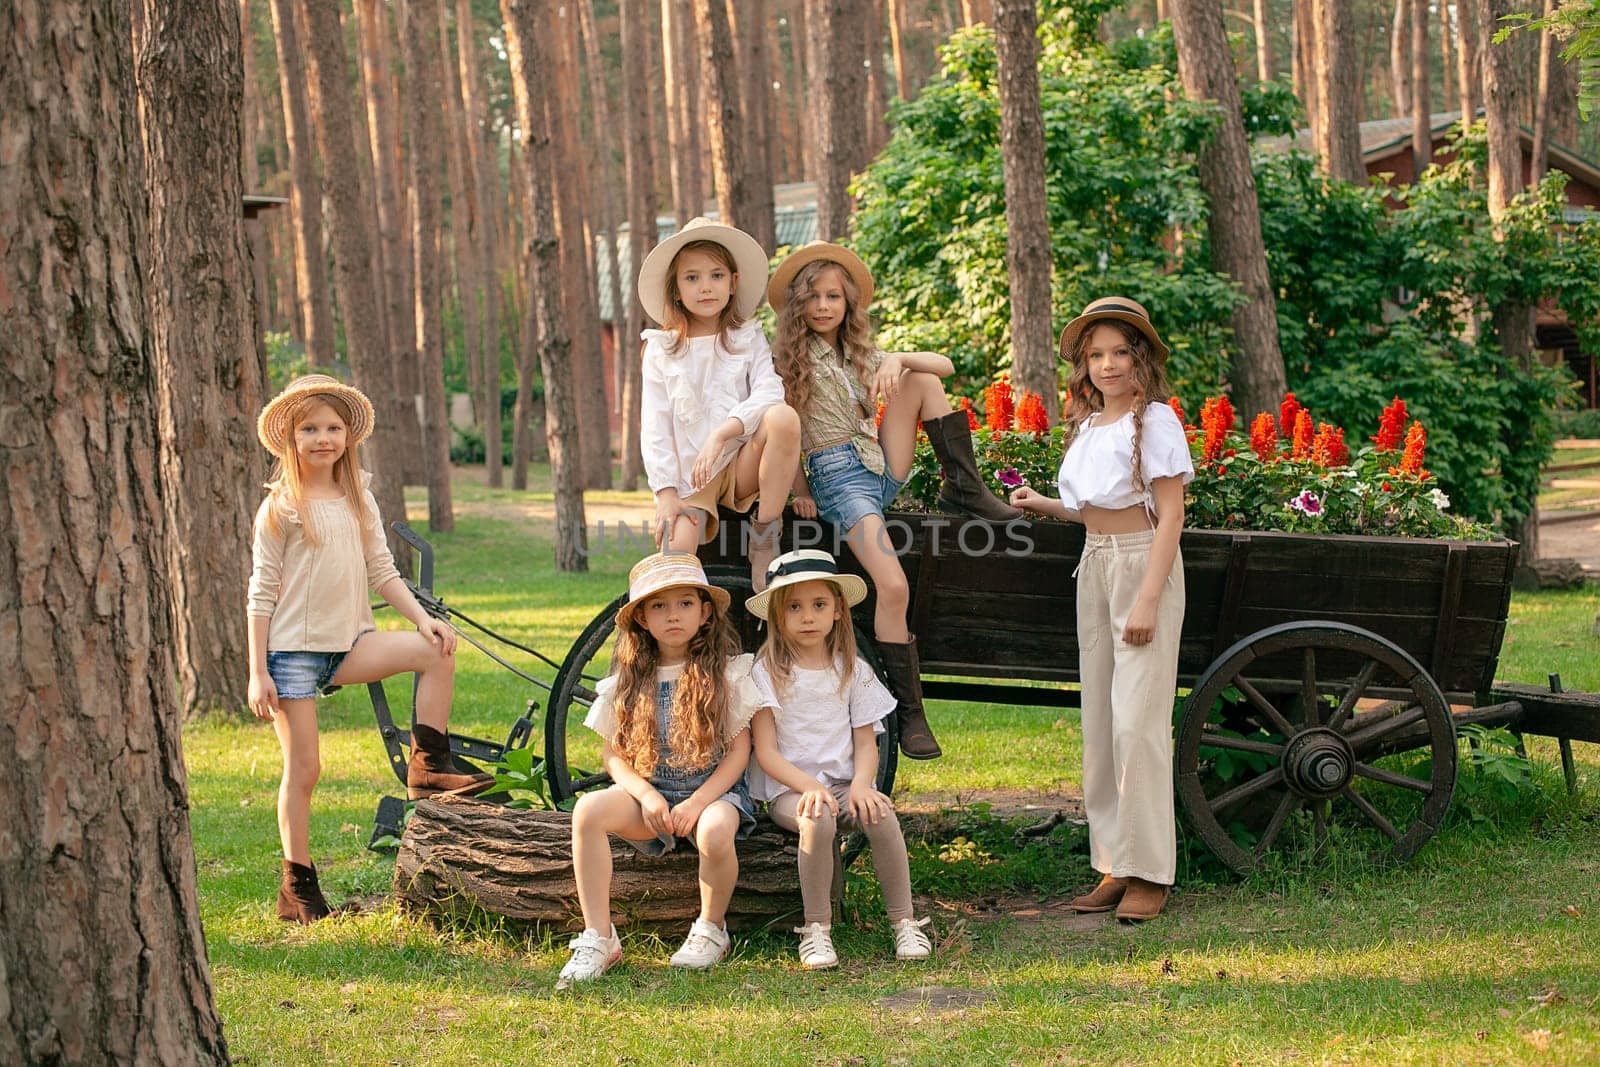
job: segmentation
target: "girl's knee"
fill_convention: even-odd
[[[736,836],[740,823],[739,813],[728,803],[720,801],[713,804],[702,814],[695,831],[696,846],[701,855],[711,858],[721,858],[733,852]]]
[[[891,572],[875,583],[878,603],[882,606],[903,607],[909,603],[909,586],[902,569],[897,565]]]
[[[825,842],[832,839],[837,834],[837,820],[832,812],[825,810],[817,816],[802,816],[797,819],[802,835],[820,839]]]
[[[614,805],[608,790],[603,790],[596,792],[586,793],[579,797],[572,814],[572,829],[574,835],[606,832],[606,828],[610,820],[610,812]]]
[[[800,436],[801,426],[798,414],[793,407],[785,403],[776,403],[767,409],[761,421],[769,439],[790,440],[797,442]]]
[[[315,756],[310,758],[290,760],[286,766],[283,777],[283,784],[288,791],[309,796],[320,779],[321,769],[320,758]]]

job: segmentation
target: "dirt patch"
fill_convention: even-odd
[[[960,1010],[981,1005],[994,999],[995,995],[992,991],[987,991],[945,986],[919,986],[880,998],[879,1006],[891,1011],[903,1011],[922,1010],[941,1012]]]

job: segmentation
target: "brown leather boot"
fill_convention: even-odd
[[[750,522],[750,539],[748,547],[748,554],[751,570],[752,591],[760,594],[767,586],[766,571],[778,553],[782,534],[782,515],[764,523],[756,521],[752,515]]]
[[[940,510],[952,514],[967,515],[991,521],[1006,522],[1021,517],[1022,511],[1001,500],[990,491],[978,470],[973,451],[971,431],[966,412],[958,410],[932,420],[924,420],[923,425],[943,472],[944,484],[937,502]]]
[[[1143,922],[1159,916],[1169,896],[1170,887],[1135,877],[1129,877],[1127,888],[1116,911],[1117,919],[1130,922]]]
[[[492,787],[494,780],[490,775],[479,773],[463,773],[457,769],[450,751],[448,735],[419,722],[414,722],[411,729],[412,751],[407,770],[408,799],[414,800],[440,795],[476,795]]]
[[[277,912],[280,920],[308,925],[330,915],[333,911],[321,892],[315,867],[282,860],[282,875],[277,898]]]
[[[1109,911],[1116,907],[1123,898],[1128,886],[1128,878],[1115,878],[1107,873],[1093,890],[1070,901],[1068,906],[1077,913],[1099,913]]]
[[[914,635],[904,644],[878,641],[877,646],[889,679],[889,688],[898,702],[899,741],[901,752],[909,758],[923,760],[938,758],[942,752],[927,721],[923,705],[920,678],[920,668]]]

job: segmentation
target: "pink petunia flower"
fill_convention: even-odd
[[[997,470],[996,475],[998,481],[1005,489],[1015,489],[1025,484],[1025,479],[1015,467],[1007,467]]]
[[[1305,490],[1287,504],[1286,506],[1309,516],[1316,516],[1321,514],[1323,509],[1323,502],[1312,490]]]

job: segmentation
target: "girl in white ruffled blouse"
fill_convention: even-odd
[[[1022,486],[1012,494],[1011,503],[1030,512],[1085,524],[1088,533],[1076,577],[1084,760],[1083,785],[1093,867],[1104,876],[1097,887],[1070,903],[1079,912],[1117,911],[1118,919],[1141,922],[1161,913],[1176,873],[1176,834],[1172,784],[1171,717],[1186,593],[1179,541],[1183,523],[1184,487],[1194,474],[1183,426],[1166,402],[1169,392],[1163,367],[1169,352],[1141,304],[1121,296],[1092,301],[1062,332],[1059,352],[1071,363],[1066,431],[1068,444],[1059,475],[1059,500]]]
[[[800,427],[796,413],[784,401],[784,387],[773,366],[771,349],[759,323],[750,320],[765,293],[768,258],[757,242],[745,232],[697,217],[651,251],[641,266],[637,291],[643,307],[663,328],[643,331],[641,441],[643,466],[656,502],[655,541],[667,551],[691,552],[717,534],[719,505],[744,514],[754,506],[748,543],[739,547],[750,555],[753,588],[759,590],[781,535],[781,517],[799,465]]]

